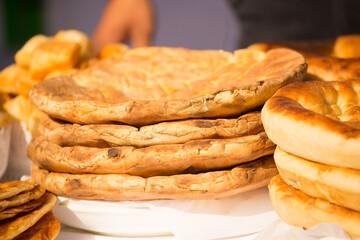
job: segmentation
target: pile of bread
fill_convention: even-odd
[[[60,222],[53,216],[52,209],[56,202],[56,196],[50,193],[46,192],[45,188],[37,184],[32,180],[27,180],[23,181],[18,181],[3,183],[0,184],[0,239],[14,239],[18,240],[22,239],[26,240],[49,239],[55,239],[60,230]]]
[[[290,84],[281,89],[265,103],[261,113],[265,130],[270,139],[277,145],[274,155],[274,159],[280,175],[274,177],[269,185],[270,194],[274,208],[282,220],[292,225],[305,228],[309,228],[323,222],[340,224],[350,236],[356,238],[360,237],[360,111],[360,79],[349,79],[340,81],[308,81]],[[329,63],[326,68],[321,69],[322,65],[312,65],[313,69],[320,68],[318,77],[327,80],[327,76],[332,76],[335,80],[342,79],[346,76],[356,77],[360,72],[360,68],[350,64],[356,63],[359,67],[359,58],[348,59],[331,56],[312,56],[308,53],[306,58],[313,59],[321,58]],[[349,39],[357,39],[357,41],[344,41],[348,38],[344,36],[339,38],[341,42],[346,42],[344,51],[348,56],[359,57],[359,49],[360,37],[350,36]],[[332,52],[340,54],[340,48],[338,47]],[[353,66],[353,72],[349,71],[348,66]],[[327,71],[333,74],[322,74]],[[335,69],[339,72],[331,71]]]
[[[35,181],[57,195],[85,199],[120,200],[181,199],[215,199],[224,198],[267,185],[277,172],[272,156],[275,146],[268,138],[262,126],[259,107],[281,87],[289,83],[301,81],[306,71],[305,59],[298,53],[287,49],[279,49],[267,52],[245,49],[233,53],[222,51],[158,47],[147,47],[122,51],[68,76],[50,78],[35,85],[30,92],[30,101],[49,116],[40,121],[39,134],[34,136],[28,148],[28,155],[33,162],[32,175]]]
[[[3,69],[0,73],[0,97],[1,108],[15,120],[25,123],[29,131],[34,134],[37,132],[37,126],[39,119],[45,115],[30,103],[29,96],[30,89],[37,83],[49,78],[60,75],[67,75],[87,66],[94,58],[94,52],[89,38],[82,32],[75,30],[58,31],[55,36],[37,35],[28,40],[20,50],[15,54],[15,63]],[[5,116],[3,113],[0,117],[0,123],[5,121]]]
[[[360,237],[360,176],[360,80],[350,80],[359,77],[360,68],[358,44],[359,38],[355,36],[340,37],[332,41],[322,42],[257,44],[233,53],[213,50],[192,50],[180,48],[152,47],[129,49],[121,45],[112,45],[102,50],[98,58],[91,58],[92,51],[85,39],[72,32],[71,39],[79,39],[79,43],[70,44],[64,56],[53,44],[57,37],[49,39],[43,44],[43,37],[31,39],[16,56],[17,64],[36,82],[30,92],[30,100],[40,110],[43,117],[27,149],[28,156],[32,161],[32,176],[35,181],[57,195],[75,198],[105,200],[202,199],[220,199],[265,186],[272,180],[269,187],[274,208],[282,219],[292,225],[308,228],[321,222],[338,223],[353,237]],[[49,57],[40,57],[35,61],[37,53],[52,52]],[[61,74],[54,73],[55,69],[62,69]]]

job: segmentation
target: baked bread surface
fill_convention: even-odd
[[[356,211],[360,211],[360,171],[353,169],[337,167],[322,164],[307,160],[284,151],[281,148],[277,147],[274,154],[274,158],[276,165],[283,180],[289,185],[300,190],[310,196],[324,199],[330,202]]]
[[[55,118],[71,122],[83,124],[121,122],[131,125],[140,126],[165,121],[181,119],[210,117],[214,118],[235,116],[261,105],[281,87],[291,82],[301,81],[306,71],[307,66],[303,57],[297,52],[286,49],[278,49],[263,53],[259,51],[245,49],[237,51],[233,54],[228,52],[210,50],[204,51],[175,48],[147,47],[127,51],[122,55],[117,55],[101,61],[86,69],[75,73],[71,76],[48,79],[35,85],[30,92],[30,99],[40,109]]]
[[[360,80],[345,80],[332,82],[314,81],[290,84],[281,89],[271,98],[267,101],[262,110],[262,120],[266,133],[271,140],[285,151],[312,161],[335,166],[360,169]]]
[[[300,191],[288,185],[281,179],[280,175],[278,175],[273,178],[268,186],[270,195],[274,209],[283,221],[293,226],[305,228],[310,228],[320,223],[335,223],[341,225],[346,232],[353,238],[360,238],[360,213],[349,209],[332,204],[325,200],[318,198],[311,197]]]
[[[232,196],[265,186],[269,183],[270,179],[278,173],[272,156],[270,156],[248,163],[239,165],[229,170],[215,171],[196,174],[181,174],[169,176],[157,176],[146,178],[124,174],[73,174],[50,172],[40,168],[34,164],[32,166],[32,176],[36,182],[42,184],[50,191],[58,195],[82,199],[91,199],[115,201],[128,200],[132,201],[141,200],[168,199],[219,199]]]
[[[182,144],[170,144],[156,145],[142,148],[138,148],[131,146],[125,146],[106,148],[84,147],[80,146],[62,147],[56,144],[47,141],[44,137],[40,136],[33,138],[27,149],[29,158],[35,163],[45,169],[57,172],[80,173],[97,173],[101,174],[118,173],[123,173],[147,177],[158,175],[169,175],[183,173],[196,173],[227,168],[265,156],[273,154],[275,146],[268,138],[264,131],[257,134],[227,139],[211,139],[195,140]]]

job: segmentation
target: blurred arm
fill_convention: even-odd
[[[111,43],[122,42],[129,40],[133,47],[150,46],[153,30],[154,20],[152,4],[147,0],[110,0],[106,6],[93,36],[93,40],[98,50]]]

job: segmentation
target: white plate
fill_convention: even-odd
[[[143,204],[134,202],[114,202],[100,201],[80,200],[58,197],[58,201],[56,205],[53,209],[55,215],[59,220],[62,223],[72,227],[99,233],[106,235],[136,237],[145,237],[172,236],[171,231],[161,223],[160,217],[147,206]]]
[[[100,233],[106,235],[126,237],[145,237],[158,238],[163,235],[166,240],[172,235],[177,239],[228,239],[236,237],[252,235],[260,231],[273,221],[278,218],[272,207],[267,188],[265,187],[256,190],[228,198],[217,200],[162,200],[135,202],[126,201],[116,202],[80,200],[58,197],[59,201],[54,208],[55,215],[62,223],[74,228]]]

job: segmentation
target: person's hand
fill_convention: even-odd
[[[154,23],[153,16],[153,9],[149,0],[110,0],[106,6],[102,16],[93,36],[93,40],[98,51],[105,46],[112,43],[129,41],[133,47],[150,46]]]

